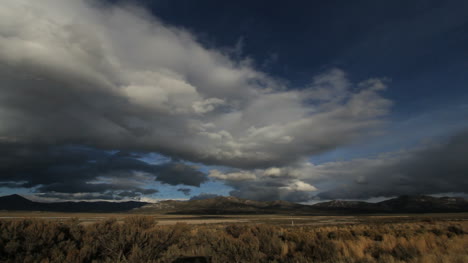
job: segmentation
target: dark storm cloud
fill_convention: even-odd
[[[45,200],[48,201],[55,201],[72,200],[77,201],[82,200],[80,201],[102,200],[113,200],[117,201],[125,199],[133,199],[133,196],[129,198],[120,196],[115,194],[111,192],[101,193],[58,193],[52,192],[50,193],[38,193],[33,197],[39,201]],[[139,196],[136,196],[134,198],[138,200]]]
[[[132,200],[136,201],[141,200],[143,194],[150,194],[158,191],[157,190],[149,189],[143,189],[142,192],[128,191],[118,192],[108,191],[104,192],[84,193],[71,193],[55,192],[37,193],[30,198],[40,201],[58,201],[69,200],[76,201],[83,200],[81,201],[102,200],[109,200],[117,201],[128,200]]]
[[[155,189],[146,189],[138,187],[135,181],[133,184],[104,183],[90,183],[82,182],[78,180],[71,180],[71,182],[61,182],[59,183],[55,182],[51,184],[40,186],[35,190],[38,192],[50,192],[73,193],[101,193],[109,191],[115,192],[118,196],[134,197],[142,195],[147,195],[154,194],[159,191]],[[130,175],[123,180],[132,182],[132,175]]]
[[[162,183],[175,185],[182,184],[197,186],[207,180],[206,176],[191,166],[180,163],[166,163],[158,165],[149,164],[138,159],[140,155],[122,152],[113,153],[80,146],[60,146],[48,147],[15,143],[0,143],[0,178],[1,186],[17,188],[19,187],[34,188],[37,193],[55,193],[58,197],[60,193],[75,194],[104,194],[108,196],[113,195],[117,197],[134,197],[142,195],[155,194],[157,190],[146,187],[156,180]]]
[[[157,176],[158,180],[167,184],[174,185],[182,184],[181,182],[186,185],[195,186],[199,187],[201,183],[207,181],[206,175],[198,170],[196,166],[179,163],[166,163],[158,166],[157,171]]]
[[[252,184],[245,184],[237,189],[230,192],[230,195],[240,198],[252,200],[267,201],[283,200],[291,202],[305,202],[311,200],[313,196],[313,191],[296,191],[286,190],[279,187],[265,185],[259,184],[260,185]]]
[[[182,192],[184,195],[189,196],[191,192],[191,189],[187,188],[180,188],[178,189],[177,190],[177,191]]]
[[[158,190],[152,189],[138,189],[140,190],[129,191],[119,192],[117,195],[123,198],[138,198],[142,196],[140,195],[145,195],[154,194],[158,192]]]
[[[317,167],[316,172],[323,175],[320,180],[313,180],[317,183],[328,181],[336,182],[338,186],[323,192],[317,196],[323,199],[348,199],[352,198],[363,199],[382,196],[387,197],[409,194],[464,193],[468,193],[468,129],[443,141],[424,146],[417,149],[392,153],[373,159],[363,159],[325,164]]]
[[[223,180],[225,184],[233,188],[229,195],[245,199],[265,201],[284,200],[294,202],[305,202],[310,200],[314,195],[317,189],[313,186],[299,179],[300,174],[297,167],[288,167],[278,168],[274,167],[264,170],[258,169],[251,171],[237,171],[222,173],[216,170],[211,170],[209,176],[214,179]]]

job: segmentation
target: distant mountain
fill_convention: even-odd
[[[172,200],[162,201],[153,204],[149,204],[133,210],[136,212],[149,213],[187,214],[263,214],[286,213],[311,212],[315,210],[311,206],[298,204],[284,201],[275,201],[265,202],[242,199],[234,197],[225,197],[221,196],[212,198],[199,200],[177,201]]]
[[[377,204],[360,201],[347,201],[337,200],[333,200],[331,201],[318,203],[313,205],[312,206],[320,210],[332,211],[333,210],[349,211],[354,212],[371,212],[377,210],[379,210],[379,206]]]
[[[450,197],[441,197],[439,198],[430,196],[418,195],[411,196],[407,195],[376,203],[361,202],[355,201],[334,201],[319,203],[312,206],[321,210],[334,211],[363,212],[399,213],[420,213],[443,212],[468,212],[468,201],[462,198]]]
[[[372,203],[357,201],[346,201],[336,200],[309,205],[305,205],[283,201],[272,201],[266,202],[249,200],[232,197],[218,197],[199,200],[177,201],[173,200],[161,201],[156,203],[134,202],[70,202],[42,203],[29,200],[19,195],[0,196],[0,210],[23,211],[45,211],[68,212],[121,212],[144,213],[175,214],[246,214],[307,214],[311,215],[328,214],[381,213],[421,213],[444,212],[468,212],[468,201],[462,198],[448,197],[435,197],[418,195],[412,196],[403,196],[376,203]]]
[[[2,196],[0,198],[0,210],[36,210],[41,204],[42,203],[37,203],[16,194],[12,194],[14,195]]]
[[[66,212],[125,212],[145,205],[149,203],[132,201],[124,202],[107,202],[103,201],[97,202],[63,202],[47,203],[35,202],[16,194],[0,197],[0,210],[19,211],[43,211]]]
[[[425,196],[421,195],[413,196],[406,195],[400,197],[384,201],[377,203],[382,210],[393,211],[416,212],[453,212],[468,211],[468,201],[462,198],[452,197],[440,197],[440,198],[429,196]]]
[[[365,213],[419,213],[442,212],[468,212],[468,201],[462,198],[443,197],[439,198],[428,196],[403,196],[377,203],[373,203],[358,201],[346,201],[336,200],[309,205],[305,205],[282,201],[274,201],[266,202],[247,200],[234,197],[218,197],[200,200],[178,201],[169,200],[143,206],[133,210],[134,212],[153,213],[184,214],[271,214],[277,213],[320,214]]]

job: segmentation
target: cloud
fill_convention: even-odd
[[[263,201],[284,200],[292,202],[307,202],[313,198],[314,194],[312,190],[316,188],[310,185],[303,182],[297,182],[293,181],[291,182],[272,181],[268,182],[263,182],[248,184],[248,183],[236,185],[235,189],[229,193],[233,196],[245,199]],[[303,189],[297,189],[297,184],[304,184],[306,187]]]
[[[264,176],[277,177],[281,175],[281,169],[276,167],[273,167],[266,169],[263,174]]]
[[[113,201],[119,201],[124,199],[124,197],[110,193],[58,193],[52,192],[50,193],[41,193],[35,194],[32,198],[38,201],[47,202],[51,202],[69,200],[78,201],[76,200],[83,201],[94,201],[98,200]],[[132,198],[137,197],[136,200],[139,200],[137,196],[132,196]]]
[[[209,172],[209,177],[215,179],[221,180],[236,181],[242,181],[255,179],[257,177],[252,172],[246,171],[235,172],[227,173],[223,173],[217,170],[213,170]]]
[[[409,150],[383,154],[375,158],[369,158],[356,159],[345,162],[332,162],[319,165],[309,171],[316,176],[309,181],[318,184],[325,182],[336,182],[334,186],[318,195],[321,199],[365,199],[382,196],[389,197],[407,194],[467,193],[468,185],[468,163],[465,158],[468,154],[468,131],[465,130],[454,135],[447,139],[441,140]]]
[[[19,188],[19,187],[32,188],[43,197],[76,197],[80,199],[95,197],[99,199],[121,199],[126,198],[135,199],[141,196],[155,194],[159,190],[152,188],[155,181],[165,184],[198,186],[203,182],[207,181],[207,176],[199,171],[193,166],[177,162],[169,162],[153,165],[140,160],[141,156],[136,154],[121,152],[112,153],[87,147],[77,146],[63,146],[45,147],[41,145],[20,145],[16,143],[0,143],[0,182],[2,187]]]
[[[221,180],[227,185],[233,188],[229,195],[245,199],[265,201],[278,200],[285,200],[295,202],[305,202],[312,199],[318,189],[314,186],[300,179],[302,175],[299,167],[288,167],[278,168],[274,167],[266,169],[257,169],[249,171],[233,171],[223,173],[217,170],[210,171],[209,177],[214,179]]]
[[[177,190],[177,191],[182,192],[184,195],[189,196],[191,192],[191,189],[189,188],[180,188],[178,189]]]
[[[464,130],[443,139],[434,140],[430,143],[423,144],[411,149],[385,153],[372,158],[359,158],[346,161],[336,161],[315,165],[307,161],[299,162],[287,166],[262,169],[232,171],[230,172],[211,171],[208,177],[221,180],[227,185],[233,188],[230,194],[237,197],[256,200],[286,200],[296,202],[304,202],[320,199],[324,200],[337,199],[360,199],[367,200],[373,198],[392,197],[402,195],[427,194],[468,193],[468,163],[465,158],[468,154],[468,130]]]
[[[293,180],[289,185],[281,187],[279,188],[289,191],[302,191],[304,192],[317,191],[317,188],[312,185],[309,184],[301,181],[299,180]]]
[[[365,80],[361,83],[351,83],[343,71],[335,69],[311,78],[312,82],[306,87],[288,87],[284,82],[255,69],[248,59],[235,59],[219,50],[204,48],[189,31],[164,24],[141,9],[130,6],[103,6],[90,4],[83,0],[70,1],[48,0],[41,1],[23,0],[5,0],[0,7],[0,139],[4,142],[39,146],[84,145],[97,149],[154,152],[189,161],[250,169],[287,166],[310,155],[333,149],[373,133],[388,112],[391,102],[379,94],[386,87],[380,79]],[[161,167],[158,179],[170,184],[176,184],[169,175],[173,171],[196,174],[193,180],[186,184],[198,186],[203,176],[187,166],[173,164]],[[90,188],[106,187],[97,185]]]
[[[159,165],[156,172],[158,180],[167,184],[173,185],[177,185],[182,184],[199,187],[201,183],[207,181],[207,177],[204,173],[199,171],[197,166],[184,164],[184,163],[172,162]]]

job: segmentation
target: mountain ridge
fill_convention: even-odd
[[[405,195],[375,203],[360,201],[351,201],[335,200],[308,205],[279,200],[273,201],[259,201],[243,199],[231,196],[227,197],[221,196],[207,199],[182,201],[176,200],[168,200],[151,203],[135,201],[118,202],[100,201],[90,201],[43,203],[30,200],[20,195],[15,194],[0,197],[0,210],[17,211],[40,211],[63,212],[122,212],[145,213],[182,214],[285,214],[296,213],[300,214],[343,213],[420,213],[443,212],[468,212],[468,201],[459,197],[436,197],[420,195]]]
[[[172,214],[182,214],[186,213],[193,214],[246,214],[275,213],[297,211],[301,211],[306,209],[310,209],[310,206],[298,204],[280,200],[272,201],[259,201],[244,199],[230,196],[228,197],[221,196],[217,197],[198,200],[176,201],[172,200],[160,201],[160,202],[143,206],[134,210],[136,212],[148,213],[153,212],[160,212]]]
[[[350,201],[336,200],[309,205],[300,204],[277,200],[278,201],[256,201],[231,197],[219,197],[200,200],[176,201],[169,200],[143,206],[134,210],[137,212],[149,213],[192,214],[233,214],[237,213],[241,214],[246,213],[263,214],[274,213],[302,213],[309,214],[332,213],[420,213],[443,212],[468,212],[468,201],[462,198],[454,197],[436,197],[416,195],[412,196],[401,196],[376,203],[372,203],[361,201]]]
[[[93,202],[81,201],[74,202],[70,201],[64,202],[53,202],[49,203],[37,202],[28,199],[18,194],[12,194],[14,195],[0,196],[0,210],[15,211],[40,211],[63,212],[125,212],[138,207],[149,204],[145,202],[130,201],[122,202],[115,202],[97,201]]]

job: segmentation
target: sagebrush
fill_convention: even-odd
[[[387,262],[394,262],[468,262],[468,223],[463,221],[396,223],[379,224],[375,223],[337,226],[302,226],[290,227],[261,224],[197,225],[178,224],[167,226],[158,226],[156,221],[150,216],[127,217],[122,223],[112,219],[84,226],[76,219],[62,222],[33,219],[0,221],[0,262],[182,262],[181,258],[199,257],[208,262]]]

